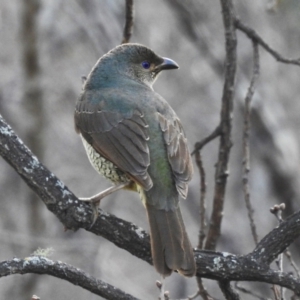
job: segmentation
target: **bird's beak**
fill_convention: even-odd
[[[163,56],[163,61],[160,65],[156,66],[155,70],[156,70],[157,73],[163,70],[178,69],[179,67],[177,63],[173,60],[168,58],[164,58]]]

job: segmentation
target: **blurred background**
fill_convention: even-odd
[[[73,113],[76,100],[81,90],[81,76],[87,75],[99,57],[121,42],[125,16],[125,4],[123,0],[22,0],[0,1],[0,113],[44,164],[54,173],[79,197],[90,196],[110,186],[109,182],[98,175],[90,165],[79,137],[74,131]],[[183,124],[192,150],[194,143],[209,135],[218,126],[224,75],[224,32],[219,1],[191,0],[135,1],[135,15],[132,41],[147,45],[160,55],[172,58],[180,65],[180,70],[163,73],[154,87],[174,108]],[[38,248],[54,248],[52,259],[64,261],[141,299],[157,299],[159,293],[154,282],[160,278],[151,266],[103,239],[85,231],[65,232],[62,224],[46,208],[5,161],[0,158],[0,260],[26,257]],[[259,239],[277,225],[275,217],[269,213],[269,208],[276,203],[286,202],[286,215],[299,209],[300,199],[299,175],[300,89],[300,67],[280,63],[260,48],[261,74],[253,102],[251,138],[251,169],[250,178],[251,196]],[[233,129],[233,146],[230,159],[230,168],[221,238],[216,250],[242,254],[250,253],[255,246],[250,230],[242,189],[242,146],[243,104],[252,71],[252,43],[238,31],[238,64]],[[285,0],[274,2],[266,0],[235,1],[236,11],[241,20],[256,30],[275,49],[284,56],[296,58],[300,56],[300,3],[296,0]],[[100,299],[81,288],[50,276],[16,275],[0,279],[0,299],[30,299],[34,293],[43,299]],[[102,209],[148,229],[145,211],[137,195],[122,190],[102,201]],[[196,166],[187,201],[182,201],[182,209],[187,229],[193,245],[197,246],[199,225],[199,176]],[[207,145],[202,152],[207,178],[207,215],[210,216],[214,184],[214,168],[217,158],[218,140]],[[166,280],[171,298],[183,298],[196,292],[196,281],[175,274]],[[241,283],[245,287],[265,297],[271,297],[270,284]],[[203,280],[210,294],[219,299],[223,298],[215,281]],[[299,240],[291,249],[294,259],[299,263]],[[291,270],[288,262],[284,261],[284,271]],[[253,299],[245,294],[241,299]]]

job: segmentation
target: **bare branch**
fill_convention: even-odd
[[[201,150],[205,145],[217,137],[221,135],[221,127],[219,126],[217,126],[213,132],[208,136],[199,142],[195,143],[194,149],[191,155],[194,155],[196,152],[197,151]]]
[[[285,58],[280,54],[269,46],[257,33],[257,32],[243,23],[237,18],[235,20],[235,24],[236,28],[243,32],[251,39],[261,46],[269,53],[278,61],[283,63],[296,65],[300,66],[300,58],[296,59],[291,59]]]
[[[197,277],[197,281],[198,289],[199,289],[198,291],[198,295],[200,295],[203,299],[204,300],[214,300],[209,294],[206,289],[201,278],[199,277]]]
[[[205,173],[201,157],[201,155],[200,151],[196,151],[195,156],[196,163],[198,167],[200,176],[200,216],[199,214],[200,220],[200,226],[199,233],[198,248],[202,250],[204,242],[206,235],[206,233],[205,235],[207,225],[206,222],[206,205],[205,201],[206,189],[206,184]]]
[[[254,220],[253,215],[253,210],[252,205],[250,199],[249,176],[250,168],[250,150],[249,143],[250,121],[251,103],[259,73],[259,54],[257,42],[253,41],[253,72],[249,88],[245,99],[244,118],[243,143],[243,165],[244,169],[243,174],[243,185],[244,197],[248,214],[252,236],[256,246],[258,243],[258,237]]]
[[[281,222],[279,226],[274,229],[267,235],[261,240],[251,255],[256,260],[262,262],[260,263],[269,264],[293,242],[300,234],[300,224],[296,224],[300,222],[300,211],[286,218],[287,219]]]
[[[251,252],[249,255],[237,256],[232,254],[201,250],[196,250],[195,253],[197,265],[197,276],[203,277],[219,281],[225,280],[228,281],[258,281],[283,286],[293,291],[300,296],[300,280],[289,273],[281,272],[270,269],[268,265],[258,260],[257,261]],[[273,237],[273,231],[268,235],[268,239]]]
[[[285,204],[283,203],[279,204],[281,205],[274,205],[270,210],[270,211],[277,219],[279,223],[279,225],[283,222],[282,215],[282,213],[285,208]],[[283,295],[283,287],[281,287],[279,288],[274,285],[272,287],[274,294],[276,300],[278,299],[279,300],[284,298]],[[280,272],[284,271],[283,270],[283,253],[280,253],[275,261],[275,262]]]
[[[222,280],[224,281],[219,281],[219,286],[222,291],[224,295],[227,300],[239,300],[240,298],[238,294],[236,292],[231,286],[229,281]]]
[[[134,15],[134,5],[133,0],[126,0],[126,18],[125,25],[123,33],[123,37],[122,44],[127,43],[129,42],[132,34],[133,21]]]
[[[291,254],[289,250],[287,249],[284,253],[290,263],[292,267],[296,273],[298,278],[300,278],[300,271],[298,267],[293,259]]]
[[[11,165],[27,184],[41,199],[47,207],[64,225],[67,229],[76,230],[83,228],[93,233],[104,237],[121,248],[125,249],[134,255],[150,263],[152,262],[150,250],[150,242],[149,235],[141,228],[131,223],[104,212],[100,210],[99,215],[94,225],[91,227],[93,216],[91,206],[85,202],[80,200],[52,173],[45,167],[38,160],[13,131],[0,115],[0,155]]]
[[[63,223],[66,227],[74,230],[82,228],[104,237],[125,250],[151,264],[149,236],[146,232],[131,223],[101,211],[99,216],[94,226],[89,229],[92,218],[92,211],[89,205],[77,199],[59,179],[45,168],[15,134],[7,123],[0,116],[0,154],[17,172],[23,179],[40,197],[46,205]],[[196,250],[195,255],[197,266],[197,276],[216,280],[239,281],[260,281],[280,285],[289,288],[300,296],[300,279],[288,274],[270,269],[269,264],[293,242],[300,234],[300,211],[289,217],[262,239],[253,252],[249,254],[241,256],[202,250]]]
[[[215,180],[215,187],[213,205],[213,209],[211,217],[206,241],[205,248],[210,250],[215,249],[221,230],[221,225],[223,213],[224,199],[228,174],[228,167],[230,151],[232,144],[231,140],[232,118],[233,109],[234,87],[236,71],[236,53],[237,49],[236,32],[234,24],[234,10],[232,0],[221,0],[222,13],[225,32],[226,53],[225,70],[225,81],[223,91],[221,113],[221,119],[220,123],[221,131],[218,160],[216,167]]]
[[[245,287],[240,286],[238,282],[235,283],[235,288],[241,292],[245,294],[251,295],[251,296],[260,300],[268,300],[268,299],[261,296],[257,294],[252,290],[244,288]]]
[[[106,299],[135,300],[138,299],[109,284],[101,280],[95,278],[87,274],[81,270],[65,263],[58,261],[53,261],[45,257],[39,256],[31,256],[24,259],[15,258],[12,260],[0,262],[0,277],[2,277],[17,274],[44,274],[53,276],[62,279],[79,286],[89,291]]]

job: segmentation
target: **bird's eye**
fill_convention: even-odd
[[[145,69],[149,69],[150,67],[150,63],[148,61],[144,61],[143,63],[142,61],[142,67]]]

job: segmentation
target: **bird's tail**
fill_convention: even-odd
[[[153,205],[146,204],[147,212],[150,226],[151,238],[151,247],[153,263],[158,272],[165,277],[171,274],[173,270],[176,270],[183,275],[190,277],[195,275],[196,267],[192,247],[187,235],[179,207],[173,210],[165,211],[167,210],[156,209]]]

